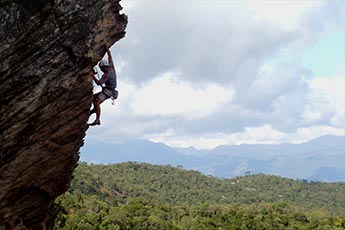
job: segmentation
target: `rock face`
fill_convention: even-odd
[[[119,13],[121,7],[118,0],[0,0],[0,153],[0,229],[52,229],[56,208],[53,202],[56,197],[66,191],[72,178],[72,173],[79,159],[79,149],[83,144],[92,98],[92,83],[89,72],[105,53],[104,44],[111,45],[124,36],[124,31],[127,24],[127,17]]]

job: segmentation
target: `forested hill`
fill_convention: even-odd
[[[185,170],[177,167],[152,165],[144,163],[135,163],[129,162],[120,164],[106,165],[88,165],[85,163],[81,163],[75,172],[71,187],[69,192],[73,194],[81,192],[86,195],[95,195],[103,200],[108,199],[112,199],[119,203],[125,203],[128,198],[139,197],[145,198],[172,205],[186,204],[191,205],[196,205],[205,203],[226,204],[248,204],[285,202],[294,205],[306,208],[309,212],[316,209],[327,211],[333,214],[339,214],[345,217],[345,183],[332,183],[310,182],[303,180],[294,180],[275,176],[259,174],[255,175],[250,175],[228,179],[220,179],[213,177],[204,175],[197,171]]]
[[[345,229],[345,183],[316,183],[260,174],[228,179],[220,179],[204,175],[199,172],[176,167],[151,165],[146,163],[128,163],[109,165],[88,165],[84,163],[80,164],[74,174],[74,179],[68,192],[57,199],[56,203],[61,207],[55,223],[55,229],[86,229],[90,230],[129,229],[173,229],[189,229],[193,230],[206,229],[229,229],[233,230],[254,229],[276,230],[281,229]]]

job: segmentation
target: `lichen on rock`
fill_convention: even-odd
[[[72,173],[77,164],[79,157],[79,149],[83,144],[92,97],[92,83],[89,74],[90,69],[100,60],[105,53],[104,44],[109,46],[124,37],[127,23],[127,17],[120,13],[121,7],[118,0],[34,0],[30,1],[20,0],[0,0],[0,79],[1,83],[0,98],[0,229],[51,229],[56,209],[53,202],[56,197],[66,191],[72,178]]]

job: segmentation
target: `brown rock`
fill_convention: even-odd
[[[124,36],[128,17],[119,13],[121,7],[118,0],[0,0],[0,153],[0,229],[52,229],[56,208],[53,202],[55,198],[67,190],[79,158],[79,149],[83,144],[92,98],[92,83],[89,72],[105,53],[104,44],[111,45]]]

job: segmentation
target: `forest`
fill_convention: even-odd
[[[61,208],[55,223],[55,229],[345,229],[345,183],[325,183],[302,180],[294,180],[271,175],[256,174],[252,176],[249,171],[245,176],[225,179],[204,175],[197,171],[185,170],[180,167],[153,165],[145,163],[128,162],[120,164],[102,165],[80,163],[75,172],[70,189],[56,200],[56,204]]]

